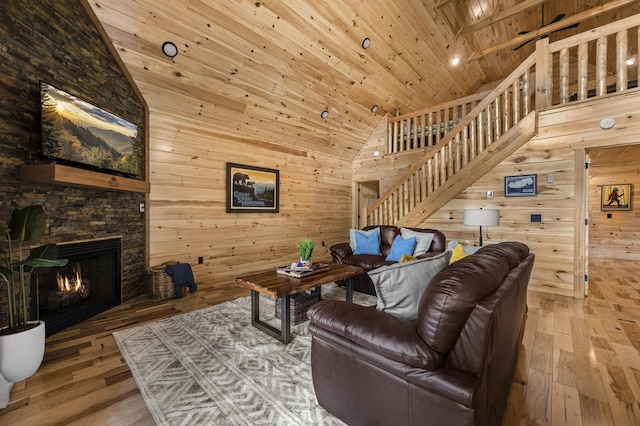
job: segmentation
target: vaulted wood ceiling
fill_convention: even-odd
[[[89,0],[89,5],[101,23],[145,98],[153,115],[177,116],[250,143],[272,143],[352,159],[385,113],[406,113],[473,93],[483,86],[504,78],[533,51],[537,38],[514,52],[514,45],[468,62],[472,54],[513,39],[521,32],[534,30],[553,21],[560,14],[566,14],[564,19],[604,5],[624,4],[612,10],[580,21],[578,27],[550,33],[551,42],[640,12],[640,2],[619,0],[322,0],[111,0],[107,2]],[[161,46],[167,40],[178,45],[179,53],[174,59],[162,55]],[[364,50],[361,43],[366,36],[371,39],[371,46]],[[488,26],[482,25],[510,13],[517,12]],[[462,58],[458,67],[450,64],[453,56]],[[330,114],[323,120],[319,114],[326,109]],[[373,105],[379,106],[376,113],[370,112]]]

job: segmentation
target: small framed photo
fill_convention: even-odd
[[[226,213],[275,213],[279,212],[279,170],[237,164],[227,163],[226,186]]]
[[[505,177],[504,190],[505,197],[535,196],[537,195],[537,174],[529,174],[531,175],[509,176]]]
[[[601,185],[601,211],[626,211],[631,210],[631,204],[632,184],[616,184],[614,185]]]

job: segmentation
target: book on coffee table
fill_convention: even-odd
[[[280,274],[291,276],[296,278],[300,278],[304,277],[329,270],[329,265],[321,263],[315,263],[308,267],[283,266],[277,267],[276,272]]]

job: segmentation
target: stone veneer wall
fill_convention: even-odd
[[[146,117],[145,108],[100,34],[81,0],[8,0],[3,2],[3,12],[0,16],[0,143],[0,221],[7,224],[13,209],[31,204],[42,204],[48,215],[46,238],[38,243],[69,241],[122,236],[122,299],[127,300],[144,293],[145,223],[143,214],[139,213],[139,204],[145,201],[145,194],[53,185],[40,185],[20,182],[19,169],[21,165],[47,162],[39,155],[40,137],[40,104],[39,81],[42,80],[105,109],[136,124],[141,134],[141,140],[145,141]],[[140,179],[144,180],[144,152],[140,152]]]

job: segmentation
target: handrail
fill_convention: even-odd
[[[426,148],[424,155],[391,186],[363,215],[364,224],[381,223],[396,223],[414,207],[470,162],[489,145],[493,143],[530,112],[594,96],[603,96],[612,91],[624,91],[637,86],[637,82],[629,81],[627,69],[628,38],[629,31],[639,31],[640,13],[551,44],[545,39],[537,42],[535,51],[497,87],[478,102],[473,99],[475,95],[389,119],[387,153]],[[608,47],[607,37],[615,35],[615,50]],[[476,101],[475,106],[462,113],[462,106]],[[459,108],[457,113],[445,113],[449,108]],[[436,120],[430,119],[424,120],[425,114],[435,115]],[[636,59],[637,75],[640,76],[640,61]],[[606,63],[609,57],[616,57],[612,65]],[[590,62],[589,52],[596,55]],[[639,40],[637,50],[640,51],[640,36]],[[422,131],[425,127],[431,131]]]
[[[521,119],[529,113],[532,103],[532,93],[530,89],[530,69],[534,62],[533,54],[485,97],[467,114],[435,145],[430,149],[385,192],[380,199],[367,209],[365,221],[369,223],[368,217],[373,216],[373,221],[381,223],[395,223],[411,209],[444,183],[448,177],[452,176]],[[499,113],[504,107],[504,114]]]

